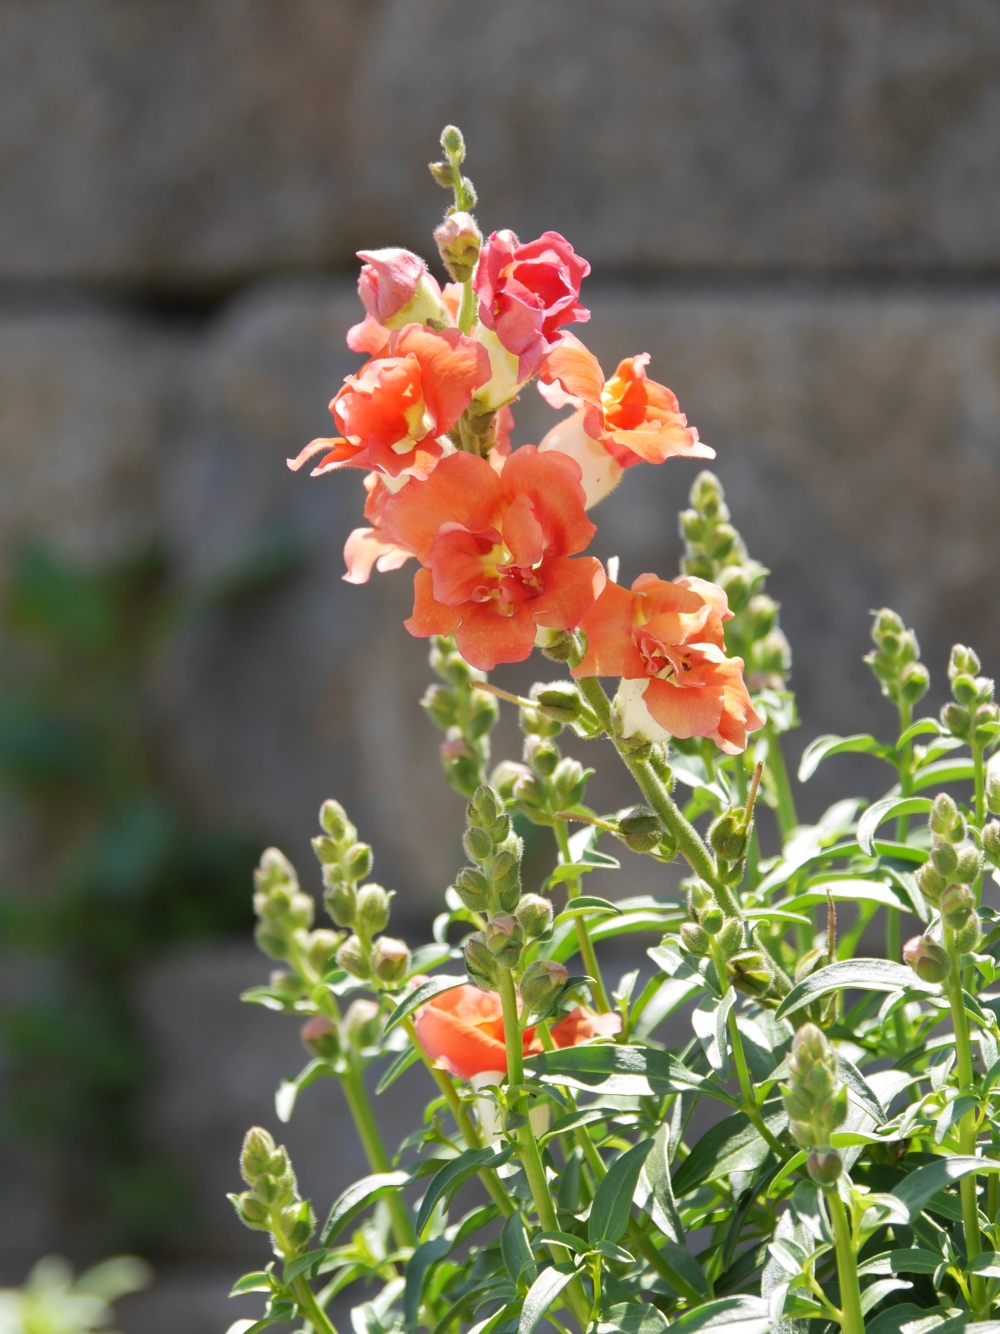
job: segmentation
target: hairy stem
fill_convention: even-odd
[[[576,933],[584,965],[589,975],[594,979],[592,987],[593,997],[599,1011],[603,1013],[610,1012],[612,1007],[608,997],[592,941],[583,917],[579,916],[575,920]],[[565,822],[555,821],[554,832],[563,862],[569,864],[572,860],[572,855],[569,845],[569,835]],[[579,877],[567,881],[567,896],[571,900],[579,896],[581,892]]]
[[[843,1334],[864,1334],[865,1328],[861,1305],[861,1299],[856,1260],[851,1230],[844,1204],[834,1187],[825,1193],[834,1233],[842,1318],[841,1323]]]
[[[378,1174],[391,1171],[391,1163],[380,1134],[356,1058],[352,1051],[348,1064],[348,1073],[339,1077],[360,1139],[372,1171]],[[416,1246],[417,1238],[408,1206],[399,1192],[392,1192],[386,1200],[397,1247]]]
[[[299,1276],[293,1282],[293,1288],[301,1311],[306,1317],[317,1334],[338,1334],[335,1326],[320,1306],[315,1296],[303,1277]]]
[[[729,1012],[727,1023],[742,1100],[742,1110],[771,1149],[777,1153],[780,1160],[788,1156],[780,1143],[767,1126],[759,1111],[737,1021],[735,1006]],[[724,996],[731,988],[727,972],[716,939],[712,940],[712,957]]]

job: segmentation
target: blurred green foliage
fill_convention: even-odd
[[[0,1135],[28,1149],[42,1165],[52,1204],[88,1238],[94,1254],[116,1247],[155,1249],[179,1231],[185,1212],[184,1174],[149,1148],[140,1123],[140,1098],[149,1069],[132,1002],[134,974],[152,954],[172,944],[246,931],[251,925],[247,887],[261,842],[245,832],[207,828],[188,815],[159,774],[149,724],[149,683],[171,639],[192,623],[283,580],[301,564],[302,551],[280,532],[265,537],[211,585],[179,585],[161,552],[152,548],[99,568],[81,568],[43,545],[27,545],[14,560],[0,614],[0,942],[8,983],[0,997],[0,1033],[4,1094],[0,1107]]]

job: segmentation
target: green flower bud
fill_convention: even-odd
[[[689,509],[680,512],[678,516],[680,534],[686,543],[697,543],[703,540],[706,532],[706,526],[701,518],[695,510]]]
[[[497,791],[504,802],[509,804],[514,798],[514,789],[519,779],[526,777],[534,779],[529,768],[525,765],[511,761],[502,761],[493,771],[490,777],[491,786]]]
[[[982,835],[983,849],[994,863],[1000,862],[1000,822],[991,819],[983,828]]]
[[[487,692],[473,688],[470,694],[470,708],[466,727],[469,736],[476,740],[484,736],[495,726],[499,719],[499,703],[496,697]]]
[[[377,1042],[379,1034],[379,1006],[375,1001],[365,998],[358,998],[352,1002],[345,1013],[342,1023],[342,1030],[345,1040],[356,1047],[361,1048],[373,1045]]]
[[[716,855],[726,861],[734,862],[740,860],[745,853],[748,839],[748,831],[742,823],[742,811],[730,810],[721,814],[712,824],[709,829],[709,841]]]
[[[843,1171],[843,1161],[841,1155],[837,1149],[830,1147],[814,1149],[809,1155],[806,1166],[809,1176],[813,1182],[822,1188],[826,1188],[836,1185]]]
[[[576,657],[578,653],[578,648],[575,637],[571,632],[560,630],[540,628],[536,634],[536,643],[545,657],[552,661],[565,663]]]
[[[334,1059],[339,1053],[340,1048],[338,1027],[332,1019],[322,1014],[317,1014],[308,1020],[299,1032],[304,1045],[312,1055],[329,1060]]]
[[[980,676],[975,677],[975,683],[977,690],[977,699],[980,704],[987,704],[993,701],[995,690],[995,683],[993,679]]]
[[[561,758],[559,749],[550,738],[529,735],[526,739],[524,745],[524,760],[539,777],[548,778],[553,774]]]
[[[338,880],[330,882],[324,894],[324,902],[328,913],[338,927],[353,928],[356,920],[356,891],[353,884]]]
[[[704,545],[710,558],[723,565],[733,553],[738,541],[738,535],[735,529],[728,523],[718,523],[706,537]]]
[[[944,793],[940,793],[934,798],[929,816],[929,824],[932,833],[944,838],[951,839],[953,829],[958,813],[955,803],[949,795]]]
[[[497,822],[505,813],[503,804],[491,787],[483,784],[477,788],[467,811],[468,822],[470,826],[475,825],[488,828]]]
[[[948,732],[957,737],[964,738],[968,732],[970,724],[970,714],[968,709],[954,702],[949,702],[943,706],[940,712],[940,718],[943,726]]]
[[[233,1205],[240,1220],[250,1229],[264,1231],[270,1231],[270,1211],[268,1207],[254,1196],[250,1191],[238,1195],[230,1193],[227,1197]]]
[[[472,862],[484,863],[493,853],[493,841],[486,829],[474,826],[467,830],[463,838],[463,846],[467,855]]]
[[[982,873],[983,865],[982,854],[978,848],[971,846],[962,849],[958,857],[955,878],[963,883],[970,884],[974,883]]]
[[[446,780],[452,788],[467,797],[472,795],[479,782],[479,759],[475,751],[464,738],[458,727],[449,729],[446,740],[440,745],[439,752]]]
[[[473,912],[485,912],[489,909],[491,898],[491,888],[489,880],[481,872],[470,867],[465,867],[457,875],[454,886],[464,905]]]
[[[367,876],[371,871],[373,863],[372,851],[369,845],[362,843],[356,843],[348,851],[345,857],[345,864],[349,879],[357,881]]]
[[[894,644],[905,629],[904,623],[897,613],[887,608],[884,608],[874,613],[875,617],[871,632],[872,639],[880,647],[885,647],[886,643]]]
[[[353,842],[356,835],[355,828],[348,818],[345,810],[340,803],[332,799],[328,799],[322,803],[319,814],[319,822],[325,833],[338,842],[342,842],[349,839]]]
[[[975,705],[978,701],[978,691],[976,682],[974,678],[964,673],[958,673],[952,678],[951,685],[954,698],[959,704],[967,706]]]
[[[372,953],[372,969],[376,977],[387,984],[395,984],[403,981],[409,971],[411,964],[411,953],[404,941],[382,936],[375,943]]]
[[[726,567],[719,572],[717,583],[726,593],[730,610],[737,614],[747,606],[752,580],[748,571],[741,565],[734,564]],[[762,635],[771,627],[769,622],[765,628],[755,633]],[[756,624],[751,610],[751,627]],[[771,603],[774,609],[774,615],[777,615],[777,604]],[[770,598],[762,598],[766,602],[771,602]],[[751,607],[756,599],[750,599]]]
[[[778,604],[769,596],[765,594],[757,594],[750,599],[748,605],[748,616],[750,632],[754,639],[762,638],[774,630],[779,608]],[[726,587],[723,576],[729,572],[725,570],[720,578],[720,582]]]
[[[782,631],[774,630],[753,645],[748,656],[752,667],[757,673],[781,676],[787,675],[791,668],[791,651],[787,639]]]
[[[471,981],[483,991],[497,990],[497,963],[482,933],[473,933],[465,943],[464,952],[466,968]]]
[[[725,505],[723,488],[717,477],[708,470],[703,470],[696,477],[689,494],[690,502],[695,509],[704,519],[725,521],[729,519],[729,511]]]
[[[917,873],[917,882],[922,894],[929,904],[936,907],[947,884],[946,880],[930,862],[923,864]]]
[[[255,940],[259,949],[270,958],[277,959],[288,959],[290,948],[290,942],[286,932],[266,922],[260,922],[255,929]]]
[[[552,719],[565,725],[573,722],[581,716],[585,707],[579,688],[574,681],[554,682],[535,691],[534,696],[539,706]]]
[[[651,808],[639,805],[621,809],[615,817],[618,837],[633,851],[640,853],[646,852],[657,846],[664,831],[659,817]]]
[[[899,702],[912,706],[919,702],[926,693],[930,685],[930,675],[927,668],[921,662],[911,662],[905,666],[899,677],[898,686]]]
[[[382,886],[375,883],[370,883],[360,887],[357,892],[357,924],[370,937],[384,930],[388,923],[390,912],[390,895]]]
[[[248,1185],[253,1185],[258,1178],[270,1171],[278,1150],[273,1137],[262,1127],[252,1127],[246,1133],[241,1152],[241,1174]]]
[[[547,796],[543,785],[528,769],[525,774],[518,777],[514,784],[513,795],[518,804],[526,808],[530,811],[543,811],[547,805]]]
[[[789,1084],[780,1086],[793,1137],[801,1147],[825,1149],[829,1147],[830,1134],[845,1120],[847,1113],[846,1089],[837,1075],[836,1058],[833,1050],[822,1031],[812,1023],[806,1023],[797,1031],[788,1061]]]
[[[965,924],[956,933],[956,943],[960,953],[970,953],[976,950],[980,942],[982,934],[980,922],[977,914],[973,912]]]
[[[730,918],[725,920],[721,928],[716,935],[716,940],[723,957],[727,958],[736,953],[743,948],[744,936],[742,923],[737,918]]]
[[[583,765],[577,759],[566,757],[559,761],[551,777],[551,781],[558,805],[565,808],[575,805],[583,797],[587,779]]]
[[[724,925],[725,919],[722,909],[714,903],[701,912],[699,919],[699,925],[711,936],[717,935]]]
[[[691,922],[685,922],[680,926],[679,935],[682,946],[690,953],[700,957],[709,954],[711,947],[711,939],[706,931],[699,924]]]
[[[516,919],[508,914],[500,914],[487,924],[484,935],[487,946],[499,965],[510,968],[515,968],[519,962],[523,943],[523,931]]]
[[[338,864],[340,859],[340,844],[335,840],[326,836],[317,836],[310,841],[318,861],[324,866]]]
[[[726,962],[726,970],[731,983],[738,990],[752,997],[759,998],[765,995],[770,988],[773,978],[773,969],[771,963],[763,953],[757,950],[744,950],[728,958]]]
[[[995,815],[1000,815],[1000,773],[994,772],[988,772],[986,783],[986,800],[989,811]]]
[[[337,961],[341,968],[350,975],[360,980],[368,980],[371,976],[371,970],[361,942],[357,936],[352,934],[340,947],[337,952]]]
[[[946,950],[929,936],[924,935],[915,937],[908,941],[903,949],[903,958],[921,980],[930,983],[940,983],[946,980],[950,970],[950,961]]]
[[[961,675],[975,676],[979,673],[981,664],[978,656],[971,648],[957,644],[952,647],[947,670],[949,681],[953,683],[956,678]]]
[[[812,949],[802,956],[796,965],[794,973],[794,982],[798,984],[827,963],[827,952],[819,949]]]
[[[420,701],[421,705],[427,713],[431,720],[440,730],[445,731],[456,724],[457,706],[458,702],[455,693],[443,685],[433,684],[428,687]]]
[[[936,871],[946,879],[952,877],[958,867],[959,861],[958,854],[953,844],[948,841],[934,844],[931,854],[931,860]]]
[[[289,1259],[304,1252],[315,1229],[315,1220],[309,1201],[299,1201],[282,1209],[281,1226],[289,1245]]]
[[[525,1007],[529,1012],[537,1013],[543,1010],[565,985],[568,979],[568,971],[564,966],[551,960],[536,960],[525,971],[520,983],[520,994]]]
[[[975,910],[975,896],[971,888],[964,884],[950,884],[941,896],[940,907],[942,918],[946,925],[956,931],[964,927]]]
[[[277,887],[285,887],[292,893],[297,892],[299,887],[296,871],[290,862],[280,850],[269,846],[262,855],[258,867],[253,874],[256,891],[264,894]]]
[[[271,973],[269,983],[271,989],[280,993],[291,1001],[297,999],[302,995],[304,988],[303,980],[296,974],[278,970]]]
[[[527,894],[521,898],[515,910],[515,916],[526,938],[533,939],[546,935],[552,928],[554,914],[552,902],[537,894]]]
[[[338,933],[324,929],[319,929],[311,933],[307,949],[308,958],[313,967],[322,977],[333,965],[337,948],[341,942],[341,937]]]

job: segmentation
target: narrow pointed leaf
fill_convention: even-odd
[[[658,1309],[650,1303],[638,1301],[629,1301],[615,1304],[609,1308],[605,1317],[597,1324],[597,1334],[665,1334],[669,1327],[666,1318]]]
[[[731,987],[720,1002],[707,995],[691,1013],[691,1024],[710,1064],[723,1082],[729,1079],[729,1047],[727,1025],[728,1015],[735,1002],[735,993]]]
[[[329,1246],[349,1222],[364,1209],[390,1193],[409,1183],[410,1175],[407,1171],[398,1170],[393,1172],[374,1174],[363,1178],[349,1186],[334,1203],[321,1234],[320,1240],[324,1246]]]
[[[410,1066],[420,1059],[420,1052],[412,1045],[403,1050],[383,1073],[376,1086],[376,1095],[381,1094],[393,1084]]]
[[[513,1283],[517,1284],[524,1272],[534,1267],[534,1259],[528,1242],[523,1220],[519,1212],[515,1212],[505,1221],[501,1234],[501,1253],[508,1275]]]
[[[798,780],[805,783],[814,773],[824,759],[833,755],[844,753],[864,753],[876,755],[883,758],[892,753],[892,748],[878,741],[873,736],[866,734],[858,734],[846,737],[829,734],[818,737],[804,748],[798,770]]]
[[[894,1187],[892,1193],[907,1209],[912,1219],[939,1191],[972,1172],[981,1173],[1000,1172],[1000,1163],[970,1156],[940,1157],[940,1159],[917,1169]]]
[[[405,1271],[404,1306],[405,1327],[409,1330],[416,1328],[419,1320],[419,1309],[425,1283],[428,1275],[436,1263],[447,1256],[455,1244],[454,1240],[445,1233],[417,1246],[407,1262]]]
[[[532,1334],[535,1329],[557,1297],[573,1278],[575,1274],[550,1267],[543,1270],[532,1285],[524,1299],[517,1334]]]
[[[588,1236],[591,1243],[606,1241],[617,1242],[624,1234],[628,1225],[631,1207],[641,1171],[647,1157],[653,1148],[654,1141],[648,1138],[630,1149],[614,1162],[596,1190],[588,1222]]]
[[[512,1155],[514,1146],[510,1144],[495,1154],[492,1148],[467,1150],[441,1168],[431,1180],[421,1204],[416,1223],[416,1230],[419,1236],[426,1226],[437,1203],[441,1198],[449,1199],[462,1184],[484,1168],[496,1168],[506,1163]]]
[[[849,988],[878,992],[915,991],[931,994],[940,994],[940,985],[922,982],[910,968],[884,959],[862,958],[839,961],[816,971],[792,989],[775,1012],[775,1018],[781,1018],[801,1008],[816,999],[836,991]]]
[[[386,1035],[409,1015],[429,1001],[436,995],[467,983],[469,979],[465,976],[459,977],[438,975],[430,978],[404,998],[389,1017],[384,1030]]]
[[[767,1302],[760,1297],[744,1295],[725,1298],[704,1304],[684,1314],[670,1324],[671,1334],[697,1334],[710,1330],[714,1334],[767,1334],[772,1326]]]
[[[903,815],[924,814],[930,811],[931,801],[927,798],[890,796],[874,803],[864,812],[858,824],[857,835],[858,844],[868,856],[875,856],[874,836],[879,826],[886,821]]]

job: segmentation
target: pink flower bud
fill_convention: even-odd
[[[359,276],[358,288],[361,299],[370,316],[380,324],[391,329],[398,329],[409,323],[424,324],[429,317],[448,321],[438,285],[428,272],[425,260],[407,250],[390,246],[382,250],[357,252],[358,258],[366,261]]]

